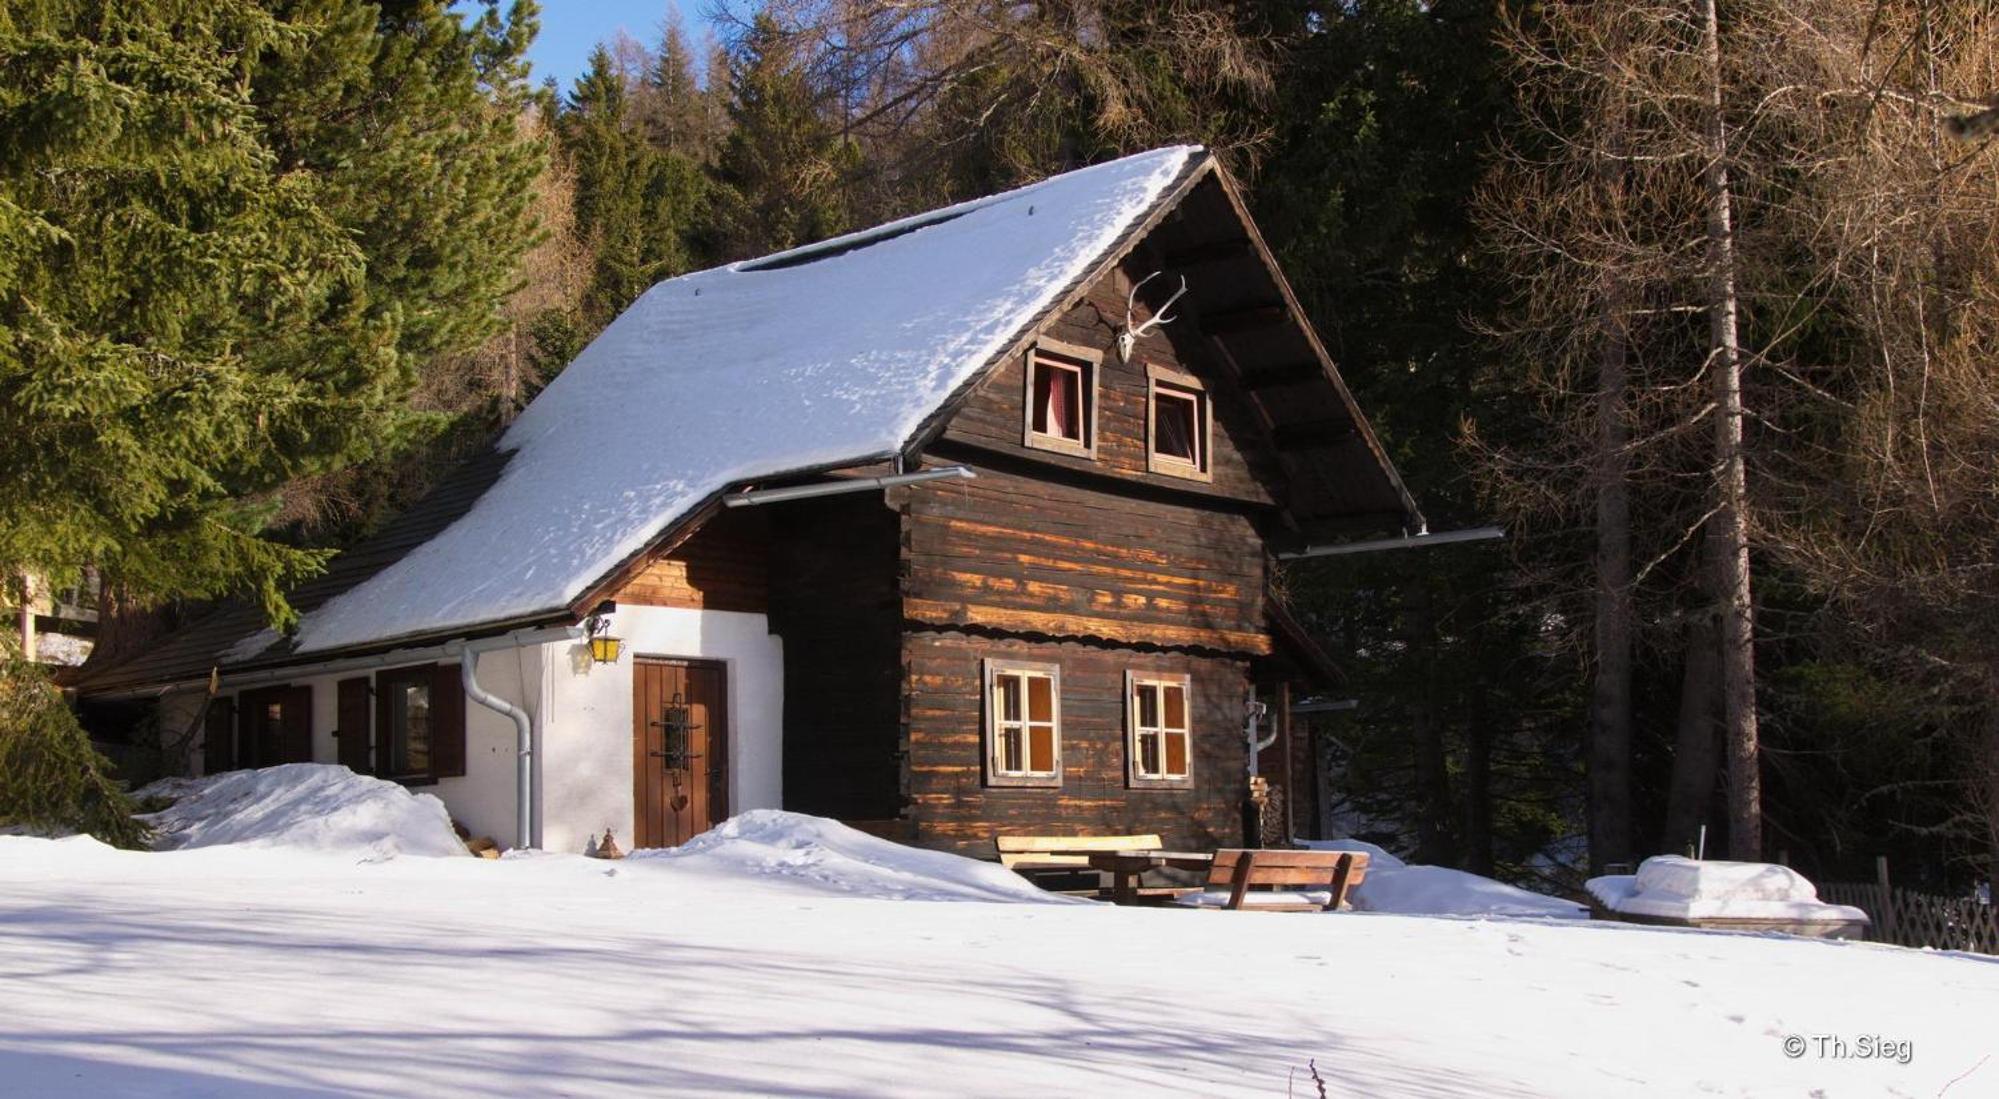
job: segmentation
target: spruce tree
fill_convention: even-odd
[[[715,175],[721,184],[719,222],[726,255],[741,259],[833,236],[849,227],[842,187],[859,162],[855,148],[843,142],[819,112],[808,72],[790,39],[768,14],[759,14],[730,56],[728,113],[733,128],[724,143]]]
[[[277,623],[290,615],[281,593],[325,557],[278,542],[265,530],[275,492],[289,482],[393,451],[423,426],[404,400],[424,357],[477,338],[489,325],[531,228],[516,194],[537,168],[536,150],[513,135],[513,61],[533,27],[533,4],[517,3],[508,22],[486,17],[468,27],[441,2],[407,2],[382,10],[346,0],[91,3],[57,0],[0,11],[0,439],[0,572],[39,572],[59,583],[94,564],[127,599],[150,600],[254,591]]]
[[[590,67],[577,83],[561,119],[562,142],[576,173],[577,229],[596,243],[596,266],[586,298],[586,313],[596,326],[607,322],[653,283],[689,269],[694,254],[689,239],[703,189],[699,172],[685,155],[650,144],[634,111],[633,94],[608,50],[600,46],[592,54]]]

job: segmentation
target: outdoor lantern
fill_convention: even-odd
[[[609,623],[607,618],[601,614],[595,614],[590,617],[586,623],[592,660],[597,663],[613,664],[618,661],[621,649],[622,639],[609,635]]]

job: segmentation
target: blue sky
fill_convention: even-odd
[[[540,0],[542,29],[529,53],[537,85],[545,76],[554,76],[565,93],[584,69],[594,45],[612,38],[621,29],[649,46],[655,44],[670,10],[680,9],[691,37],[699,39],[702,25],[700,0]]]

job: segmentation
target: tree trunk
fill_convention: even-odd
[[[86,664],[97,668],[115,664],[150,646],[180,624],[179,617],[170,605],[147,606],[131,599],[121,584],[106,575],[100,588],[96,634]]]
[[[1466,730],[1464,868],[1476,874],[1491,876],[1494,872],[1491,781],[1493,732],[1490,727],[1492,718],[1488,684],[1481,664],[1472,671]],[[1483,640],[1483,629],[1474,629],[1472,636],[1475,645]]]
[[[1420,580],[1411,594],[1408,617],[1412,652],[1419,665],[1424,688],[1416,702],[1414,717],[1415,778],[1418,821],[1418,861],[1435,865],[1452,865],[1455,860],[1451,832],[1451,803],[1446,739],[1439,693],[1437,632],[1431,590]]]
[[[1632,642],[1635,617],[1630,501],[1630,433],[1628,417],[1630,337],[1627,311],[1630,291],[1622,258],[1612,253],[1601,260],[1594,446],[1592,477],[1595,499],[1593,642],[1594,670],[1591,686],[1587,756],[1589,860],[1593,873],[1602,873],[1606,864],[1632,861]],[[1614,220],[1626,217],[1625,105],[1620,94],[1611,93],[1605,104],[1596,173],[1605,214]]]
[[[1597,430],[1594,625],[1595,672],[1591,690],[1588,784],[1589,849],[1591,866],[1599,874],[1606,863],[1630,862],[1632,846],[1631,800],[1633,573],[1629,487],[1629,428],[1625,417],[1629,343],[1622,311],[1623,292],[1616,272],[1608,274],[1601,319],[1602,337],[1596,405]]]
[[[1659,849],[1664,853],[1679,853],[1693,845],[1708,814],[1715,782],[1717,759],[1716,724],[1719,653],[1716,626],[1710,614],[1703,612],[1689,623],[1686,634],[1684,666],[1664,828]]]
[[[1762,857],[1758,730],[1754,676],[1754,624],[1748,533],[1746,474],[1743,455],[1744,413],[1738,321],[1738,285],[1726,122],[1723,112],[1723,82],[1717,0],[1704,0],[1704,46],[1708,71],[1707,170],[1711,367],[1713,375],[1716,425],[1715,512],[1708,521],[1708,551],[1720,620],[1721,699],[1727,759],[1730,857],[1754,862]]]

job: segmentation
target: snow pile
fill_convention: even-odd
[[[1861,909],[1819,902],[1814,884],[1787,867],[1773,864],[1695,860],[1680,856],[1655,856],[1642,862],[1636,875],[1611,875],[1591,879],[1586,887],[1603,906],[1618,913],[1673,919],[1737,919],[1830,922],[1866,921]]]
[[[430,794],[414,794],[396,783],[361,775],[339,765],[296,763],[261,769],[234,771],[197,779],[166,779],[140,789],[137,797],[175,797],[172,806],[145,818],[157,829],[155,847],[166,850],[232,845],[315,851],[383,859],[401,855],[444,856],[466,854],[441,800]]]
[[[1581,905],[1452,868],[1426,865],[1404,866],[1377,871],[1371,864],[1365,879],[1352,892],[1352,903],[1356,910],[1416,915],[1535,917],[1561,919],[1588,919],[1588,910]]]
[[[1376,844],[1355,838],[1343,838],[1327,840],[1306,840],[1298,841],[1302,847],[1312,850],[1341,851],[1363,853],[1369,856],[1368,873],[1372,874],[1381,869],[1400,869],[1407,865],[1405,861]]]
[[[1349,895],[1355,910],[1394,914],[1480,917],[1495,916],[1570,919],[1588,919],[1588,910],[1577,904],[1448,867],[1409,864],[1375,844],[1355,839],[1303,841],[1309,849],[1363,852],[1371,856],[1365,876]]]
[[[398,562],[302,618],[297,650],[318,651],[516,617],[563,606],[701,500],[733,484],[797,470],[859,463],[894,451],[965,382],[1016,338],[1151,209],[1199,150],[1173,146],[1060,175],[1029,186],[776,256],[686,275],[655,285],[620,316],[528,406],[498,444],[513,455],[500,477],[462,518]],[[263,645],[246,638],[229,655],[244,660]]]
[[[992,901],[1012,903],[1066,903],[1073,899],[1045,892],[1021,876],[994,863],[905,846],[867,834],[830,819],[767,808],[742,813],[677,848],[634,852],[627,864],[670,863],[675,868],[711,874],[787,879],[819,891],[889,900],[957,901]]]

